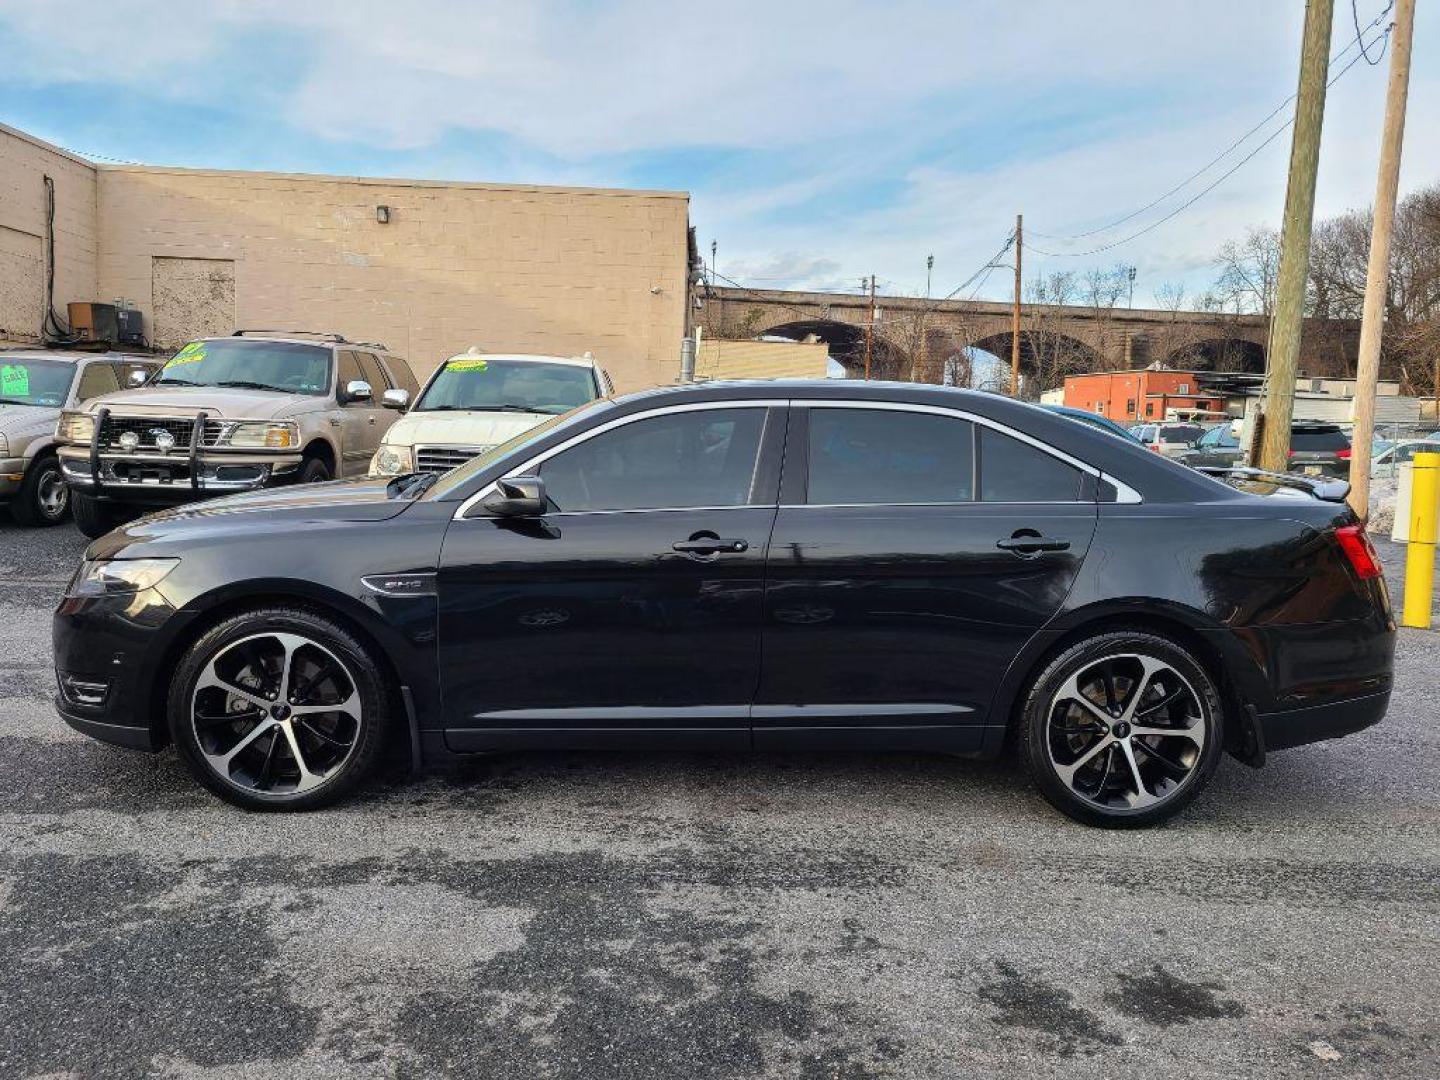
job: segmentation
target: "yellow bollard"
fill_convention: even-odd
[[[1413,463],[1402,625],[1426,629],[1431,628],[1435,555],[1437,535],[1437,493],[1440,489],[1440,453],[1416,453]]]

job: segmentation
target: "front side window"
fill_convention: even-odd
[[[374,396],[378,398],[386,389],[390,388],[390,382],[374,354],[356,351],[355,355],[360,365],[364,380],[371,385]]]
[[[324,346],[240,338],[228,338],[193,342],[185,346],[167,361],[152,385],[186,385],[266,390],[311,395],[324,395],[329,391],[330,349]]]
[[[77,397],[79,401],[87,401],[98,396],[118,391],[120,387],[118,375],[114,366],[108,363],[92,362],[86,366],[77,389]]]
[[[807,501],[811,504],[878,504],[970,502],[973,488],[973,427],[968,421],[931,414],[897,410],[816,408],[809,413],[808,476]]]
[[[570,512],[741,506],[750,502],[766,409],[752,407],[676,412],[634,421],[590,438],[544,462],[538,472],[557,511]]]
[[[63,406],[77,368],[73,363],[43,358],[0,357],[0,405],[20,405],[54,407]]]
[[[994,502],[1071,502],[1080,500],[1082,475],[1080,470],[1027,443],[983,426],[979,432],[981,501]]]
[[[559,415],[596,398],[599,394],[592,368],[580,365],[472,356],[459,356],[450,359],[431,381],[415,404],[414,411],[514,411]]]
[[[360,365],[357,354],[347,350],[337,353],[338,369],[337,392],[342,402],[352,382],[361,381],[370,382]],[[368,403],[363,402],[346,402],[352,405],[364,405]],[[372,393],[375,388],[372,383]]]

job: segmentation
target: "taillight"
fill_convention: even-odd
[[[1157,453],[1161,451],[1161,445],[1158,441],[1149,445],[1149,449]]]
[[[1352,455],[1352,449],[1348,446],[1337,451],[1336,454],[1337,458],[1344,460],[1349,460]]]
[[[1369,580],[1380,576],[1383,572],[1378,556],[1362,524],[1339,526],[1335,531],[1336,540],[1358,578],[1362,580]]]
[[[1293,459],[1296,455],[1296,451],[1292,448],[1287,450],[1287,458]]]

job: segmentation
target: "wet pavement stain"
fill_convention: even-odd
[[[1107,1030],[1097,1015],[1074,1004],[1071,993],[1035,977],[1025,976],[1007,962],[997,961],[995,966],[1000,978],[982,985],[978,991],[979,999],[1001,1010],[994,1021],[1004,1026],[1026,1029],[1042,1034],[1055,1043],[1055,1049],[1064,1057],[1074,1056],[1077,1052],[1094,1053],[1106,1046],[1118,1046],[1121,1040],[1116,1034]]]
[[[1147,975],[1116,974],[1122,987],[1105,995],[1106,1002],[1127,1016],[1161,1027],[1185,1024],[1198,1020],[1221,1019],[1237,1019],[1245,1016],[1247,1011],[1239,1002],[1218,997],[1215,991],[1225,989],[1221,984],[1188,982],[1172,974],[1157,964]]]
[[[134,856],[78,858],[44,854],[3,867],[11,886],[0,930],[0,1076],[58,1073],[83,1079],[143,1076],[157,1057],[178,1058],[207,1067],[294,1058],[314,1037],[319,1014],[291,1000],[283,977],[269,970],[278,953],[264,905],[250,907],[170,897],[177,876],[145,866]]]

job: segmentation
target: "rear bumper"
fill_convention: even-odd
[[[1269,752],[1320,741],[1338,738],[1360,731],[1379,722],[1386,713],[1391,695],[1388,691],[1349,700],[1339,701],[1280,712],[1257,715],[1264,752]]]

